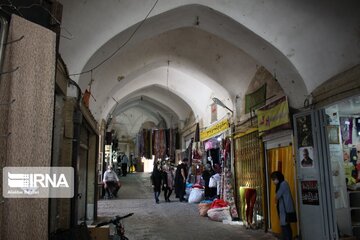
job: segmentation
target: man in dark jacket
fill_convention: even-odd
[[[178,165],[176,172],[175,179],[175,191],[176,197],[180,199],[180,202],[185,201],[184,195],[185,196],[186,183],[188,172],[188,158],[184,158],[182,161],[182,163]]]

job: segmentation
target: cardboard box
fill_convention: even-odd
[[[90,235],[92,239],[93,240],[108,240],[109,238],[110,231],[109,230],[109,226],[104,226],[97,228],[96,229],[94,225],[89,225],[88,228]]]

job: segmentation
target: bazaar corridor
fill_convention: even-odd
[[[0,180],[0,240],[89,240],[108,240],[112,232],[124,234],[116,216],[128,216],[124,221],[126,238],[113,238],[125,240],[177,240],[273,239],[300,240],[360,240],[360,1],[232,0],[102,0],[0,0]],[[106,224],[112,221],[117,225],[116,231]],[[163,195],[173,191],[169,201]]]
[[[258,240],[277,239],[270,234],[263,233],[263,230],[246,230],[244,226],[224,224],[220,222],[211,221],[206,217],[201,217],[198,212],[197,204],[193,204],[180,202],[172,194],[170,204],[164,201],[163,195],[160,196],[160,204],[155,204],[151,187],[150,178],[150,173],[134,173],[120,179],[122,186],[116,199],[98,201],[98,222],[117,215],[124,215],[133,211],[133,216],[124,220],[126,235],[129,239],[136,240],[181,240],[185,239],[192,240],[205,240],[219,239],[224,240],[231,239]]]

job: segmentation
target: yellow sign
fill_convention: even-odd
[[[234,139],[239,138],[246,135],[259,130],[257,129],[259,128],[251,128],[245,131],[246,132],[241,132],[234,135]]]
[[[290,119],[289,118],[289,111],[288,102],[286,97],[283,97],[266,106],[262,108],[257,110],[258,124],[259,133],[267,131],[276,127],[289,123]]]
[[[205,130],[200,132],[200,140],[202,141],[210,138],[217,135],[222,132],[229,128],[229,124],[228,119],[226,119]]]

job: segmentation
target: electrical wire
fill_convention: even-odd
[[[46,11],[50,16],[60,27],[60,29],[64,30],[69,36],[60,35],[60,36],[69,40],[71,40],[74,38],[70,31],[66,29],[66,28],[62,26],[60,21],[46,8],[40,3],[34,3],[27,6],[21,6],[17,7],[13,4],[11,0],[8,0],[9,4],[0,4],[0,10],[1,10],[10,15],[12,14],[3,8],[4,6],[16,10],[19,15],[24,18],[24,16],[21,12],[22,9],[29,9],[33,7],[37,6]]]
[[[156,1],[148,13],[145,17],[136,28],[127,40],[111,54],[106,58],[99,63],[94,67],[88,70],[82,72],[71,74],[68,75],[70,76],[75,76],[80,75],[91,72],[92,71],[96,69],[105,63],[118,53],[133,37],[138,30],[140,29],[147,19],[157,4],[159,0],[156,0]]]
[[[12,2],[11,0],[7,0],[9,4],[5,5],[7,4],[2,4],[5,6],[7,6],[16,10],[21,17],[25,17],[23,15],[19,10]]]
[[[69,30],[68,30],[64,27],[62,25],[60,21],[46,8],[40,3],[35,3],[28,6],[21,6],[17,8],[19,12],[22,9],[29,9],[33,7],[37,6],[41,8],[47,12],[54,21],[58,24],[59,24],[60,28],[64,30],[69,36],[60,35],[63,37],[67,39],[71,40],[73,39],[73,35],[71,34]]]

